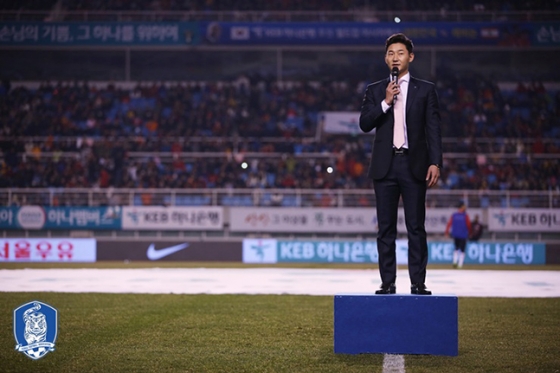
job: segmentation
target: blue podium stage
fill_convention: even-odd
[[[371,353],[404,354],[422,354],[458,356],[458,298],[454,295],[430,295],[426,296],[399,294],[387,295],[363,294],[341,294],[334,297],[334,352],[350,354]]]

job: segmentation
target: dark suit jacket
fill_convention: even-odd
[[[433,164],[441,167],[442,161],[441,136],[441,121],[437,93],[433,83],[411,77],[408,88],[408,93],[406,107],[406,119],[409,154],[409,165],[414,176],[419,180],[425,180],[428,167]],[[361,108],[360,127],[364,132],[369,132],[376,128],[376,133],[368,176],[374,179],[382,179],[388,172],[393,154],[393,132],[394,120],[392,108],[383,114],[381,101],[385,99],[386,89],[389,79],[385,79],[368,85]]]

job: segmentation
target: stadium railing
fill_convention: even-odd
[[[279,206],[288,207],[330,207],[334,208],[351,207],[375,207],[375,200],[373,190],[367,189],[346,190],[342,189],[274,189],[250,188],[230,189],[226,188],[204,189],[172,189],[158,188],[151,189],[97,188],[2,188],[0,192],[0,205],[7,206],[38,205],[43,206],[92,206],[90,207],[117,205],[122,206],[239,206],[255,207],[274,205],[271,197],[275,194],[283,196]],[[560,191],[526,191],[508,190],[504,191],[486,190],[448,190],[435,189],[427,191],[427,207],[449,208],[455,206],[458,200],[463,200],[470,208],[560,208]]]
[[[292,212],[294,208],[319,208],[336,210],[340,208],[374,208],[375,199],[372,189],[347,190],[305,189],[123,189],[51,188],[45,189],[5,188],[0,190],[0,203],[4,206],[83,207],[114,206],[224,206],[224,228],[220,230],[119,230],[57,229],[51,230],[7,229],[0,231],[0,237],[94,237],[101,240],[184,239],[203,241],[222,241],[241,240],[247,237],[269,237],[267,233],[231,231],[229,223],[231,208],[242,207],[252,207],[285,208]],[[489,208],[519,208],[560,209],[560,191],[501,191],[457,190],[429,190],[426,202],[428,208],[454,208],[458,200],[464,200],[472,211],[482,212],[482,221],[485,225]],[[537,242],[560,243],[560,232],[536,231],[526,232],[496,231],[486,230],[482,239],[488,240],[514,242]],[[366,240],[375,239],[376,232],[366,233],[276,232],[273,237],[292,239],[353,239]],[[436,233],[429,233],[430,239],[442,239],[443,235]],[[406,232],[399,232],[399,238],[406,238]]]
[[[182,157],[226,157],[232,155],[219,149],[230,149],[238,151],[244,147],[254,144],[261,146],[267,144],[284,146],[298,144],[311,144],[328,145],[329,141],[338,139],[346,135],[334,134],[325,134],[314,137],[300,137],[287,139],[281,136],[274,137],[222,136],[200,137],[202,136],[174,137],[162,135],[149,137],[137,136],[109,136],[93,135],[71,136],[0,136],[0,141],[20,146],[31,144],[41,147],[47,143],[76,149],[66,151],[55,156],[75,157],[80,150],[76,145],[87,138],[92,141],[94,145],[109,139],[112,144],[119,142],[130,147],[138,143],[142,143],[144,148],[157,148],[163,145],[168,147],[175,143],[180,143],[182,148],[188,145],[213,145],[212,151],[192,151],[184,150],[180,152],[152,150],[148,151],[127,149],[129,157],[140,157],[155,156],[164,158],[178,155]],[[445,158],[469,158],[483,153],[486,157],[517,158],[525,154],[535,159],[560,159],[560,153],[533,153],[532,148],[537,141],[546,147],[560,144],[560,140],[556,138],[528,138],[477,137],[474,144],[472,138],[462,137],[443,137],[442,141]],[[259,158],[278,157],[283,151],[262,152],[256,151],[242,151],[246,157]],[[307,151],[304,146],[300,152],[301,156],[320,158],[333,158],[338,155],[331,153]],[[51,158],[55,153],[43,150],[39,153],[29,153],[28,156]],[[361,143],[368,143],[371,139],[364,138],[352,139]],[[4,156],[0,149],[0,159]]]

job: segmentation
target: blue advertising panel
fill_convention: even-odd
[[[277,254],[278,262],[309,262],[332,263],[378,263],[377,245],[375,241],[278,241],[277,248]]]
[[[0,229],[6,229],[15,228],[15,219],[17,215],[18,207],[0,207]]]
[[[0,207],[0,228],[6,229],[79,229],[100,230],[105,229],[120,230],[122,226],[122,209],[120,206],[104,207],[52,207],[30,206],[25,206],[21,207]]]
[[[122,223],[122,208],[119,206],[101,207],[97,208],[93,207],[51,208],[45,208],[47,217],[44,228],[51,229],[121,229]]]
[[[556,22],[557,23],[548,22],[550,23],[536,23],[532,25],[533,31],[531,34],[531,42],[532,46],[556,46],[560,45],[560,23]]]
[[[377,244],[375,240],[371,241],[318,241],[304,240],[306,241],[292,240],[262,239],[243,239],[243,263],[309,263],[313,262],[318,263],[378,263],[378,259]],[[397,255],[400,259],[403,252],[406,256],[406,251],[402,247],[403,240],[398,240]]]
[[[211,22],[201,25],[205,43],[219,45],[375,45],[382,46],[387,37],[395,33],[402,32],[423,46],[463,45],[480,46],[488,45],[497,46],[527,46],[560,45],[560,22],[542,23],[482,22],[436,22],[390,23],[330,22],[284,23],[274,22],[248,23],[226,22]]]
[[[88,46],[128,46],[165,45],[169,46],[178,45],[193,45],[198,43],[199,39],[198,27],[197,23],[184,22],[68,22],[0,22],[0,45],[75,46],[79,45]]]
[[[468,45],[473,46],[560,46],[560,22],[525,23],[521,22],[406,22],[399,23],[381,22],[376,23],[356,22],[25,22],[11,22],[0,22],[0,45],[19,46],[180,46],[205,44],[212,45],[373,45],[382,46],[388,36],[402,31],[422,46]]]
[[[468,242],[465,252],[465,264],[495,264],[510,265],[514,264],[529,265],[541,265],[546,263],[545,251],[546,245],[543,243],[519,242]],[[446,240],[441,242],[428,242],[429,250],[429,263],[439,264],[448,263],[452,263],[454,247],[454,243]]]
[[[285,240],[252,238],[243,240],[243,263],[378,263],[377,244],[375,240],[369,241],[345,241]],[[467,245],[465,264],[532,265],[545,265],[545,243],[517,242],[472,242]],[[428,242],[429,264],[452,264],[454,246],[452,241],[435,241]],[[408,243],[406,239],[398,239],[396,245],[397,263],[403,265],[408,264]]]

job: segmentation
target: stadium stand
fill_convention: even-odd
[[[274,77],[276,61],[267,70],[257,65],[272,59],[265,52],[241,51],[234,57],[227,49],[190,53],[137,50],[125,53],[109,48],[48,50],[19,48],[9,50],[9,57],[1,61],[0,112],[0,188],[30,188],[0,195],[5,205],[41,204],[55,206],[93,205],[276,206],[373,206],[370,181],[365,177],[371,146],[371,137],[328,135],[316,127],[321,111],[358,111],[363,91],[378,66],[371,67],[371,51],[352,51],[345,62],[324,51],[291,51],[292,61],[287,59],[283,78]],[[560,202],[546,193],[559,192],[560,128],[560,83],[552,70],[527,66],[555,58],[555,50],[545,49],[538,58],[531,59],[521,44],[521,53],[508,47],[501,50],[501,59],[511,61],[513,68],[504,69],[501,62],[482,64],[495,59],[494,51],[484,50],[475,53],[437,50],[437,57],[430,61],[432,50],[418,52],[430,67],[420,65],[423,75],[437,83],[442,109],[445,161],[438,190],[447,193],[448,199],[429,197],[429,206],[449,206],[460,193],[468,193],[469,206],[559,207]],[[554,19],[560,10],[560,1],[430,1],[410,0],[380,3],[354,0],[318,1],[254,1],[164,0],[100,1],[88,0],[2,2],[0,19],[87,20],[242,20],[246,21],[363,20],[364,14],[376,16],[368,21],[392,20],[396,11],[406,14],[408,20],[451,21]],[[211,66],[217,71],[200,68],[185,72],[184,65]],[[217,70],[229,62],[240,68]],[[166,69],[150,69],[155,64]]]
[[[441,0],[434,1],[408,0],[384,2],[358,0],[308,1],[286,0],[265,1],[247,0],[242,1],[186,0],[129,0],[125,1],[77,0],[42,1],[36,0],[5,1],[0,4],[0,19],[12,20],[82,21],[89,20],[112,21],[173,21],[182,20],[203,21],[221,20],[240,21],[280,21],[284,22],[303,21],[364,21],[368,22],[393,21],[396,12],[410,21],[497,21],[514,20],[519,21],[556,20],[560,7],[558,0],[503,1],[488,0],[470,1],[457,0],[453,1]]]
[[[255,0],[233,1],[194,0],[186,1],[161,0],[105,1],[83,0],[63,0],[63,6],[68,10],[162,10],[166,11],[179,10],[220,11],[224,10],[247,11],[261,10],[276,11],[296,11],[300,10],[313,11],[344,11],[354,9],[359,9],[370,6],[378,10],[405,10],[414,11],[439,10],[443,9],[455,11],[483,10],[488,11],[522,11],[539,9],[548,10],[560,10],[560,4],[556,1],[533,0],[529,1],[508,1],[480,0],[475,2],[469,1],[455,1],[439,0],[433,1],[409,0],[386,2],[372,2],[360,0],[337,0],[329,1],[311,0],[307,1],[289,0],[259,1]]]
[[[258,83],[248,86],[232,83],[179,85],[148,84],[125,89],[109,84],[102,86],[70,83],[42,84],[35,90],[21,85],[4,92],[0,97],[1,122],[2,187],[37,187],[198,188],[214,187],[255,188],[324,188],[329,189],[370,188],[370,182],[365,176],[371,141],[365,137],[323,135],[317,142],[317,117],[324,106],[332,110],[359,110],[359,96],[349,94],[350,89],[344,84],[317,85],[301,83],[269,85]],[[558,188],[560,145],[559,121],[560,101],[558,91],[547,90],[542,83],[507,85],[502,89],[483,80],[469,77],[462,81],[443,80],[437,83],[441,94],[446,154],[440,189],[521,190],[554,190]],[[224,204],[251,204],[250,198],[240,202],[225,198]]]
[[[3,0],[0,5],[0,10],[9,10],[24,11],[45,10],[49,10],[53,9],[58,0]]]

